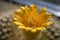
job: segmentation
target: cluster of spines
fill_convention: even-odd
[[[12,25],[11,24],[12,20],[7,17],[3,19],[0,19],[0,40],[8,40],[12,34]]]
[[[47,38],[50,40],[60,40],[60,28],[58,27],[52,26],[48,28],[47,29]]]

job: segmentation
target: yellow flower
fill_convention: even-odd
[[[44,31],[46,28],[48,26],[52,23],[48,21],[51,16],[51,14],[47,12],[45,7],[44,7],[40,10],[38,9],[36,5],[32,5],[29,7],[25,6],[20,8],[21,9],[16,10],[15,12],[15,16],[14,21],[15,19],[14,23],[19,26],[18,27],[18,28],[22,29],[26,29],[24,30],[34,32],[40,31]]]

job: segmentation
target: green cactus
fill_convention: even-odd
[[[55,26],[54,27],[54,23],[51,27],[47,28],[47,36],[48,40],[60,40],[60,28]]]
[[[11,24],[12,20],[11,20],[7,17],[3,18],[5,19],[0,19],[0,40],[8,40],[12,34],[12,25]]]

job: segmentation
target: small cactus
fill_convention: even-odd
[[[44,33],[43,35],[43,33],[46,29],[52,22],[49,21],[49,19],[51,16],[52,15],[48,13],[50,12],[47,12],[45,7],[44,7],[40,10],[38,9],[36,5],[31,5],[30,7],[26,6],[22,7],[19,9],[15,11],[14,16],[16,16],[12,19],[14,19],[14,22],[12,23],[16,24],[18,29],[20,29],[20,31],[23,30],[20,34],[22,33],[23,34],[22,37],[23,35],[22,39],[19,40],[47,40],[46,36],[47,37]]]
[[[7,17],[3,18],[5,19],[0,19],[0,40],[8,40],[12,34],[12,25],[11,24],[12,20],[11,20]]]
[[[15,11],[15,14],[14,15],[15,17],[12,19],[12,17],[6,17],[4,19],[0,19],[0,40],[60,40],[60,28],[54,27],[52,25],[51,27],[46,27],[46,26],[49,26],[51,22],[49,22],[49,20],[48,20],[51,17],[51,14],[48,13],[46,10],[46,8],[45,7],[41,9],[40,11],[37,9],[36,5],[31,5],[30,7],[25,6],[25,7],[21,7],[21,9]],[[14,25],[13,22],[17,25]],[[35,25],[39,23],[39,25]],[[41,25],[41,24],[44,24],[44,25]],[[22,25],[21,23],[23,23]],[[27,14],[30,13],[30,14]],[[39,19],[40,16],[40,19]],[[36,17],[38,17],[36,18]],[[22,18],[20,19],[20,18]],[[14,19],[14,21],[13,20]],[[27,22],[25,23],[25,22]],[[27,24],[27,23],[29,23]],[[47,23],[45,24],[45,23]],[[19,26],[17,27],[17,26]],[[22,30],[22,29],[24,29]],[[47,29],[45,30],[45,29]],[[47,31],[45,32],[45,31]],[[29,10],[30,10],[30,11]],[[36,12],[36,13],[35,12]],[[39,14],[39,15],[38,15]],[[39,20],[38,19],[39,19]],[[22,21],[23,20],[23,21]],[[41,23],[40,22],[41,22]],[[20,23],[20,24],[19,24]],[[13,24],[13,25],[12,24]],[[29,25],[28,25],[29,24]],[[41,25],[41,26],[40,26]],[[27,27],[28,26],[28,27]],[[12,34],[13,34],[13,35]]]
[[[50,40],[60,40],[60,28],[58,27],[52,26],[48,28],[47,29],[47,38]]]

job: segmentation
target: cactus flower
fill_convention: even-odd
[[[26,6],[23,7],[23,6],[19,9],[15,11],[14,16],[15,14],[14,21],[15,19],[14,23],[19,26],[17,27],[20,29],[25,29],[27,31],[35,32],[39,31],[43,31],[47,29],[45,28],[48,27],[51,23],[49,20],[49,19],[51,16],[52,15],[45,10],[47,10],[44,6],[42,9],[38,9],[36,5],[31,5],[30,7]]]

